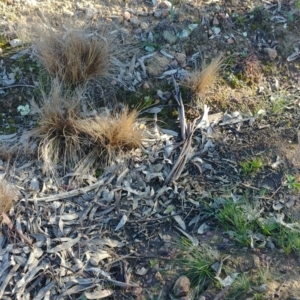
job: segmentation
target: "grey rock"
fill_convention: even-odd
[[[169,31],[168,30],[164,30],[163,32],[163,36],[166,41],[170,44],[175,44],[177,40],[177,39],[176,35]]]

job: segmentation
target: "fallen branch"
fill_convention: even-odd
[[[0,89],[6,89],[10,88],[23,87],[31,88],[35,88],[38,86],[30,85],[9,85],[11,86],[0,87]]]
[[[97,188],[105,183],[105,179],[102,179],[97,182],[89,186],[82,188],[59,194],[49,196],[45,197],[37,198],[31,198],[27,200],[31,202],[35,201],[39,201],[50,202],[64,199],[84,194],[92,190]]]

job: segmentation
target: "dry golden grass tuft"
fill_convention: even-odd
[[[10,212],[9,211],[13,204],[13,202],[16,198],[18,194],[17,190],[14,186],[4,179],[0,179],[0,217],[4,211],[4,213]]]
[[[190,75],[185,79],[186,80],[182,83],[192,91],[194,95],[196,100],[199,98],[203,97],[207,91],[215,82],[218,77],[220,69],[222,65],[223,61],[223,55],[220,55],[215,59],[205,68],[201,71],[196,70],[190,73]]]
[[[61,85],[56,78],[52,83],[51,90],[48,96],[42,92],[43,97],[39,104],[33,101],[31,104],[39,117],[39,122],[37,127],[32,130],[31,134],[39,139],[39,156],[44,162],[44,171],[48,172],[53,171],[58,163],[62,163],[64,167],[69,166],[75,166],[82,156],[84,152],[84,145],[86,141],[82,136],[82,134],[77,128],[80,116],[80,112],[82,103],[82,96],[80,90],[78,90],[72,95],[65,95],[63,94]]]
[[[44,161],[44,172],[48,174],[56,174],[57,165],[63,166],[65,171],[75,170],[79,168],[82,170],[88,170],[100,156],[100,163],[105,164],[112,161],[116,156],[121,155],[133,148],[137,148],[141,145],[143,136],[142,131],[137,128],[137,123],[138,111],[134,110],[130,111],[126,108],[120,112],[98,114],[92,117],[85,116],[82,110],[85,104],[82,98],[82,92],[78,89],[76,93],[72,94],[63,94],[61,85],[58,80],[53,80],[51,91],[47,97],[43,92],[43,97],[39,105],[32,100],[32,106],[40,118],[37,127],[32,130],[31,134],[39,140],[39,157]]]
[[[143,133],[137,126],[138,112],[135,108],[130,112],[127,107],[124,110],[118,113],[108,113],[97,116],[91,120],[81,120],[81,130],[85,132],[94,142],[100,149],[106,153],[107,159],[109,161],[113,160],[118,155],[122,154],[131,149],[140,147],[142,143]]]
[[[52,77],[59,77],[64,84],[75,86],[85,84],[89,81],[101,77],[109,77],[113,69],[112,58],[118,50],[117,40],[114,35],[103,25],[96,34],[88,31],[84,29],[80,30],[73,29],[66,32],[56,32],[52,29],[42,30],[38,31],[38,38],[35,39],[35,43],[38,57],[44,67]]]

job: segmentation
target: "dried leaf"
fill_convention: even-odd
[[[84,294],[87,299],[100,299],[108,297],[112,295],[113,295],[114,291],[112,290],[105,289],[107,290],[102,290],[91,292],[85,292]]]
[[[119,230],[121,228],[126,224],[128,217],[124,214],[121,219],[120,221],[115,229],[115,231]]]
[[[199,227],[197,232],[200,234],[204,234],[209,228],[210,227],[206,224],[208,223],[204,223]]]
[[[190,235],[180,228],[178,227],[174,227],[177,229],[183,234],[191,241],[193,246],[198,246],[199,242],[198,240]]]
[[[47,253],[55,253],[60,252],[60,251],[69,249],[75,245],[77,243],[78,243],[81,237],[79,234],[78,237],[74,239],[70,238],[64,238],[65,242],[51,249],[49,249],[48,248]]]
[[[173,217],[174,219],[179,225],[183,230],[186,230],[186,226],[185,223],[182,218],[178,215],[174,215]]]

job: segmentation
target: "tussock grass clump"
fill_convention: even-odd
[[[16,188],[6,180],[4,179],[0,179],[0,215],[2,215],[3,211],[5,213],[9,212],[9,211],[13,204],[13,202],[17,196],[18,193],[17,192]]]
[[[52,84],[51,90],[48,96],[42,91],[42,98],[39,104],[33,101],[31,104],[39,117],[38,126],[32,130],[31,134],[40,140],[39,145],[39,157],[44,161],[44,171],[53,171],[54,167],[59,163],[63,163],[64,168],[68,165],[75,166],[83,155],[84,151],[84,146],[87,142],[78,129],[82,97],[79,89],[74,95],[65,95],[63,94],[61,85],[58,80],[54,80]]]
[[[91,137],[95,144],[106,152],[108,160],[109,161],[115,158],[119,154],[121,154],[128,150],[141,146],[143,136],[142,131],[137,128],[138,111],[136,110],[129,111],[127,107],[124,110],[118,113],[110,113],[110,112],[97,116],[93,119],[81,120],[80,125],[81,130]]]
[[[117,49],[117,39],[103,25],[103,29],[97,32],[97,34],[89,32],[86,30],[77,30],[73,29],[66,32],[56,32],[51,29],[44,30],[38,33],[39,37],[35,39],[35,43],[37,50],[37,56],[44,67],[52,77],[58,76],[64,84],[76,86],[80,84],[85,84],[90,80],[101,77],[107,77],[111,74],[112,68],[112,58],[116,53]]]
[[[223,61],[223,55],[220,55],[214,60],[205,68],[201,71],[197,70],[195,70],[188,75],[183,83],[183,85],[184,85],[190,89],[194,95],[196,99],[201,98],[199,97],[204,96],[207,91],[214,83],[218,77],[220,69],[222,65]]]
[[[39,140],[39,157],[44,161],[44,172],[49,173],[55,173],[57,165],[62,165],[65,171],[68,169],[73,169],[88,170],[100,156],[100,164],[106,164],[112,161],[117,155],[121,155],[130,149],[140,147],[142,140],[142,131],[137,128],[137,124],[138,110],[129,111],[127,107],[122,112],[108,112],[100,114],[96,113],[92,117],[85,113],[83,109],[86,105],[83,99],[81,90],[77,89],[75,93],[63,93],[61,85],[58,80],[54,80],[48,97],[44,92],[42,100],[38,103],[32,101],[32,106],[38,115],[39,119],[37,127],[32,130],[32,135]]]

